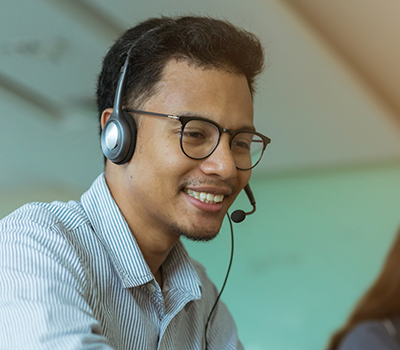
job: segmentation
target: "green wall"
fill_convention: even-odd
[[[231,274],[222,298],[228,305],[237,323],[240,338],[247,350],[281,350],[300,349],[304,350],[323,349],[331,333],[342,324],[356,301],[371,282],[378,272],[400,222],[400,164],[385,166],[285,176],[273,176],[265,178],[252,178],[251,185],[257,201],[257,212],[242,223],[234,225],[235,237],[235,254]],[[190,253],[205,265],[209,274],[218,287],[222,285],[229,259],[230,247],[230,235],[226,221],[221,232],[212,243],[199,243],[184,241]],[[235,204],[235,208],[251,209],[247,199],[242,194]]]

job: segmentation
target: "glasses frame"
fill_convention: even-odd
[[[226,132],[231,135],[230,148],[231,150],[232,141],[237,134],[244,133],[251,133],[256,135],[262,139],[263,145],[262,151],[259,159],[252,167],[248,168],[241,168],[236,166],[237,169],[242,170],[250,170],[254,168],[261,160],[263,156],[265,150],[267,146],[271,141],[271,139],[264,135],[260,133],[253,130],[241,129],[234,131],[230,129],[223,128],[217,123],[209,119],[201,117],[193,116],[182,116],[167,114],[146,111],[133,109],[123,109],[125,112],[138,114],[143,115],[162,117],[182,122],[181,123],[180,146],[182,151],[188,158],[196,160],[201,160],[206,158],[210,156],[215,150],[218,147],[222,133]],[[193,120],[197,120],[207,122],[212,124],[218,129],[219,133],[218,139],[214,147],[206,156],[198,158],[190,156],[185,152],[182,143],[182,137],[183,131],[187,123]]]

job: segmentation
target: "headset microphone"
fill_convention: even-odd
[[[249,200],[253,208],[252,210],[248,212],[244,212],[243,210],[238,210],[234,211],[231,215],[231,218],[233,222],[238,223],[242,222],[246,217],[248,215],[250,215],[254,213],[256,209],[256,204],[254,196],[250,187],[248,183],[244,188],[244,189]]]

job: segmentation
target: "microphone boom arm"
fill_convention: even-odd
[[[256,210],[256,205],[255,198],[249,184],[247,184],[244,188],[246,194],[253,208],[250,212],[247,212],[244,214],[249,215],[253,214]]]
[[[239,223],[243,221],[246,217],[248,215],[249,215],[253,214],[256,210],[256,204],[254,196],[249,184],[247,184],[244,188],[246,194],[252,206],[252,210],[248,212],[244,212],[243,210],[237,210],[232,213],[231,218],[235,223]]]

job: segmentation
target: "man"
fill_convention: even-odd
[[[0,221],[0,349],[163,349],[242,349],[232,317],[224,304],[220,302],[206,324],[218,293],[200,264],[190,259],[180,240],[181,235],[193,240],[209,240],[217,236],[227,210],[250,179],[251,169],[260,159],[269,139],[254,131],[252,98],[255,77],[263,68],[262,46],[254,36],[223,21],[199,17],[150,19],[127,31],[114,45],[105,57],[98,84],[97,98],[100,115],[102,149],[107,157],[105,170],[78,202],[31,203]],[[257,156],[251,157],[254,147],[259,148]]]

